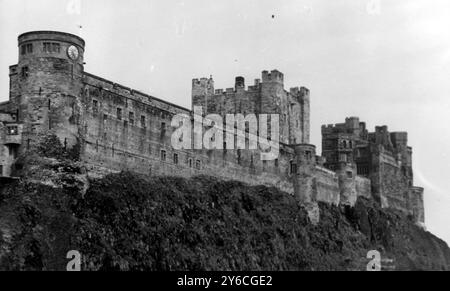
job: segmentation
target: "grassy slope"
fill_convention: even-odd
[[[368,251],[374,249],[380,250],[384,259],[393,259],[394,263],[387,263],[388,267],[399,270],[424,269],[450,269],[450,250],[444,242],[414,225],[409,219],[393,211],[382,209],[372,202],[360,199],[354,209],[343,209],[321,204],[321,222],[317,227],[309,224],[305,211],[297,205],[292,197],[274,188],[252,187],[236,182],[226,182],[207,177],[198,177],[190,180],[170,177],[146,179],[130,173],[122,173],[91,182],[90,187],[84,197],[72,188],[57,189],[42,185],[23,182],[5,187],[0,195],[0,270],[64,270],[67,262],[65,255],[71,249],[79,250],[83,255],[83,269],[94,270],[365,270],[368,261],[365,257]]]

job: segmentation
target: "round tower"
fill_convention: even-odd
[[[309,144],[299,144],[294,147],[295,154],[295,158],[294,162],[297,168],[296,173],[293,179],[294,183],[294,191],[296,199],[301,203],[306,204],[310,203],[315,202],[315,195],[316,197],[314,179],[316,160],[315,161],[316,153],[316,146]]]
[[[50,132],[56,134],[66,146],[72,146],[77,142],[78,128],[81,111],[81,99],[85,43],[80,37],[68,33],[49,31],[35,31],[22,34],[18,37],[19,54],[18,69],[18,94],[15,101],[18,106],[18,121],[23,124],[23,144],[28,147],[39,140],[42,136]]]

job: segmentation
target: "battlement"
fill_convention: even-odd
[[[359,117],[350,117],[346,118],[344,123],[330,124],[326,125],[322,125],[321,132],[322,130],[322,135],[327,136],[325,135],[340,134],[349,134],[354,135],[358,137],[362,134],[365,136],[367,133],[366,127],[366,123],[360,121]]]
[[[290,88],[290,93],[295,96],[303,96],[308,95],[310,94],[310,90],[308,88],[304,87],[292,87],[294,88]]]
[[[251,93],[260,91],[261,79],[254,79],[254,85],[248,86],[246,89],[245,78],[239,76],[235,78],[235,84],[234,88],[229,87],[227,88],[215,89],[210,95],[216,95],[214,96],[223,95],[230,95],[235,93],[239,91],[244,93],[248,92]],[[199,79],[193,79],[193,91],[198,89],[202,92],[204,92],[204,88],[206,88],[213,85],[212,79],[204,78]],[[208,92],[211,93],[211,91]],[[195,96],[197,95],[192,95]]]
[[[393,145],[397,148],[401,147],[405,147],[406,149],[408,142],[408,133],[406,132],[392,132],[391,134],[391,138]]]
[[[382,126],[376,126],[375,129],[375,133],[387,133],[388,131],[388,126],[384,125]]]
[[[214,81],[212,77],[208,78],[192,79],[192,96],[209,96],[214,94]]]
[[[270,73],[266,70],[262,72],[262,82],[265,83],[271,83],[275,82],[280,84],[284,84],[284,77],[283,73],[282,73],[277,70],[272,70]]]
[[[176,128],[170,123],[173,115],[180,113],[193,119],[193,111],[97,76],[85,72],[83,67],[84,41],[77,36],[56,32],[41,31],[26,33],[19,37],[20,52],[19,64],[9,67],[11,79],[10,102],[0,103],[0,145],[0,156],[1,176],[10,176],[17,156],[25,153],[36,144],[40,137],[49,133],[54,134],[70,149],[77,142],[81,143],[80,161],[84,162],[88,172],[93,169],[100,168],[110,171],[130,170],[149,175],[171,175],[189,177],[196,175],[212,175],[225,179],[231,179],[258,185],[274,186],[290,194],[295,194],[302,202],[313,203],[321,201],[337,205],[341,202],[352,205],[357,196],[371,197],[374,188],[374,196],[396,195],[412,185],[411,148],[407,147],[407,132],[389,133],[387,127],[378,127],[368,140],[365,124],[356,117],[347,117],[344,123],[322,126],[327,155],[323,157],[316,155],[316,146],[310,144],[310,90],[304,87],[295,87],[284,91],[284,75],[277,70],[265,71],[247,89],[244,76],[236,76],[233,86],[215,90],[213,77],[192,79],[192,106],[204,106],[204,114],[280,114],[279,143],[272,145],[272,139],[259,143],[277,154],[273,160],[265,160],[261,149],[249,150],[233,149],[216,151],[206,148],[195,150],[174,148],[172,138]],[[422,188],[411,187],[410,195],[420,217],[423,205]],[[254,133],[232,129],[234,137],[246,135],[246,144],[254,137]],[[385,151],[383,145],[390,140],[405,152]],[[27,77],[17,81],[22,68],[28,66]],[[197,133],[183,133],[183,138],[190,135],[195,140]],[[205,134],[206,140],[217,141],[217,135],[210,137]],[[79,49],[79,56],[71,45]],[[366,178],[358,176],[360,171]],[[69,56],[69,51],[76,55]]]

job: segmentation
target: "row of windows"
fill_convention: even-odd
[[[99,104],[97,100],[93,100],[93,114],[96,115],[99,113]],[[135,116],[134,112],[129,112],[129,114],[128,121],[130,125],[135,125]],[[146,122],[146,116],[141,114],[140,119],[140,125],[143,129],[147,127]],[[123,118],[123,112],[121,108],[117,108],[116,111],[116,116],[118,120],[122,120]],[[106,114],[104,114],[104,115],[104,120],[108,119]],[[163,129],[165,128],[165,124],[164,122],[162,127]]]
[[[33,44],[25,44],[21,46],[21,55],[23,55],[33,53]]]
[[[58,43],[52,43],[46,42],[44,43],[43,44],[43,51],[47,53],[60,53],[61,51],[61,45]]]
[[[162,161],[167,161],[167,154],[166,150],[161,150],[160,155],[161,162]],[[179,155],[176,153],[174,153],[173,156],[173,163],[176,165],[180,164],[179,163]],[[186,162],[189,166],[191,168],[193,168],[194,167],[193,160],[192,158],[188,158]],[[201,170],[201,162],[200,160],[196,160],[195,163],[195,169],[200,170]]]
[[[167,154],[166,150],[161,150],[160,155],[161,160],[163,161],[167,161]],[[296,164],[291,161],[291,171],[290,169],[291,174],[293,174],[297,173],[297,164]],[[179,156],[176,152],[173,155],[173,163],[177,165],[179,164]],[[195,168],[198,170],[202,169],[201,168],[201,161],[197,159],[195,163]],[[186,163],[188,164],[190,168],[193,168],[193,160],[192,158],[188,158]],[[277,158],[274,162],[276,167],[280,166],[279,165],[279,161]],[[264,166],[267,162],[268,161],[263,161]]]
[[[370,169],[369,165],[357,165],[357,174],[362,176],[366,176],[369,175]]]
[[[58,43],[43,42],[43,52],[48,53],[60,53],[61,51],[61,45]],[[33,53],[33,44],[25,44],[21,46],[21,55],[23,55]]]

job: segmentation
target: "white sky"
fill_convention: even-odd
[[[450,100],[450,0],[396,0],[286,0],[282,1],[250,0],[193,0],[189,1],[163,0],[82,0],[80,15],[76,9],[68,9],[68,3],[81,0],[0,0],[0,101],[7,100],[9,91],[8,66],[18,62],[17,37],[20,33],[35,30],[56,30],[78,34],[86,40],[86,71],[189,108],[191,79],[213,75],[217,88],[233,87],[235,75],[245,76],[247,85],[252,85],[254,79],[259,78],[262,70],[278,69],[285,74],[286,87],[305,86],[311,89],[312,109],[312,142],[321,148],[320,125],[341,122],[348,116],[359,116],[373,131],[374,125],[388,125],[391,131],[409,131],[410,144],[414,149],[414,163],[416,184],[425,187],[426,223],[429,230],[450,243],[450,154]]]

